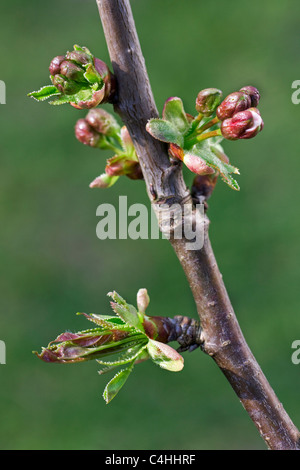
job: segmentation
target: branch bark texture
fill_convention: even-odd
[[[199,250],[188,250],[190,240],[170,238],[170,240],[187,277],[194,297],[202,328],[202,350],[211,356],[224,374],[270,449],[279,450],[300,450],[300,433],[284,410],[249,348],[241,331],[215,259],[208,235],[209,219],[204,216],[205,232],[204,246]],[[180,167],[172,165],[169,160],[166,146],[149,135],[145,128],[147,121],[158,116],[135,26],[129,0],[97,0],[100,15],[114,71],[118,85],[118,92],[114,107],[131,134],[143,172],[149,197],[158,214],[161,205],[178,203],[183,204],[191,201],[190,194],[184,182]]]

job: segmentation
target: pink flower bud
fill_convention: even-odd
[[[100,139],[100,135],[93,129],[85,119],[79,119],[76,124],[75,127],[75,135],[77,139],[78,140],[85,145],[88,145],[92,147],[97,147],[97,143],[98,144]]]
[[[180,160],[194,173],[202,175],[210,174],[214,174],[215,172],[212,168],[207,165],[205,161],[198,156],[190,153],[184,153],[183,149],[175,144],[170,144],[169,148],[169,152],[172,157]]]
[[[95,108],[90,110],[85,118],[88,124],[98,133],[109,136],[114,135],[120,132],[120,127],[115,118],[111,114],[104,110],[99,108]]]
[[[257,107],[260,99],[260,94],[257,88],[256,88],[252,86],[246,86],[242,88],[241,87],[240,91],[248,94],[251,100],[251,107]]]
[[[49,71],[52,76],[59,74],[60,74],[60,67],[61,63],[65,60],[65,56],[64,55],[60,55],[53,58],[51,62],[49,67]]]
[[[246,110],[235,114],[232,118],[224,120],[221,126],[221,130],[223,137],[229,140],[248,139],[256,136],[263,128],[264,124],[259,112],[257,108],[250,108]]]
[[[198,201],[202,202],[207,200],[211,195],[214,189],[217,182],[218,175],[217,174],[213,176],[209,175],[197,175],[194,179],[191,190],[192,197]]]
[[[244,110],[250,108],[251,104],[251,99],[249,95],[244,92],[240,91],[229,94],[218,107],[216,113],[218,118],[222,121],[226,119],[230,118],[236,113]]]
[[[185,154],[183,159],[183,163],[194,173],[198,174],[199,175],[206,175],[213,174],[215,173],[214,169],[208,166],[204,160],[203,160],[199,157],[195,155],[189,154]]]

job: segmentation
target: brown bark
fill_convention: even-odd
[[[270,449],[282,450],[287,449],[300,450],[300,433],[283,408],[246,343],[233,310],[213,253],[208,234],[209,219],[204,215],[205,231],[204,246],[198,250],[188,250],[187,245],[191,240],[170,238],[170,240],[186,275],[193,293],[202,328],[202,349],[212,357],[224,374]],[[114,107],[131,134],[143,172],[149,197],[158,214],[161,204],[191,204],[191,198],[183,180],[180,166],[170,164],[166,146],[149,135],[145,128],[148,119],[158,116],[135,26],[130,6],[129,0],[97,0],[100,15],[118,87],[117,98]]]

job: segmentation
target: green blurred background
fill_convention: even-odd
[[[0,448],[8,449],[265,449],[264,444],[230,387],[211,359],[198,351],[185,355],[185,368],[179,375],[166,372],[149,362],[137,367],[119,396],[108,406],[101,397],[106,378],[97,375],[98,365],[94,362],[70,366],[46,365],[31,354],[67,328],[74,331],[89,327],[84,319],[73,315],[78,311],[110,313],[107,291],[115,289],[133,304],[138,288],[147,286],[151,299],[149,314],[197,316],[190,290],[178,261],[167,241],[127,240],[100,241],[96,236],[96,207],[105,201],[117,204],[119,195],[128,195],[129,203],[142,202],[150,206],[142,183],[123,178],[110,190],[90,190],[87,184],[103,170],[106,155],[81,145],[74,139],[74,123],[86,114],[69,106],[55,107],[26,98],[27,93],[48,82],[48,64],[53,56],[63,53],[77,43],[89,47],[96,56],[108,61],[108,54],[95,0],[53,0],[49,2],[15,0],[1,3],[1,78],[7,85],[7,105],[0,105],[1,123],[0,151],[1,155],[1,298],[0,339],[6,342],[8,364],[0,366]],[[243,2],[232,1],[132,0],[132,6],[157,105],[160,111],[167,96],[181,96],[188,112],[194,113],[194,100],[199,90],[208,87],[221,88],[225,95],[245,85],[257,85],[262,95],[260,107],[265,123],[265,130],[251,141],[227,142],[224,147],[232,162],[240,168],[240,194],[219,182],[209,208],[211,238],[220,268],[246,339],[279,397],[296,424],[300,424],[300,367],[291,363],[291,343],[300,337],[299,307],[300,259],[299,234],[300,169],[299,148],[300,140],[299,123],[300,107],[291,103],[291,83],[299,78],[299,2],[274,0]]]

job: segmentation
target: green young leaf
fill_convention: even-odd
[[[90,88],[83,88],[80,90],[75,94],[71,95],[62,95],[53,101],[49,102],[49,104],[54,105],[60,105],[72,102],[72,103],[78,103],[82,101],[87,101],[91,99],[93,94],[93,90]]]
[[[152,136],[158,140],[169,143],[174,143],[182,147],[184,140],[182,135],[174,124],[168,121],[161,119],[150,119],[146,125],[146,129]]]
[[[134,345],[120,355],[117,359],[109,361],[104,361],[100,359],[97,359],[97,362],[102,365],[111,366],[116,366],[123,365],[130,362],[134,360],[141,354],[143,350],[147,347],[148,339],[145,338],[145,340],[143,343],[142,341],[138,344]]]
[[[32,97],[38,101],[43,101],[53,96],[56,96],[61,94],[57,87],[53,85],[42,86],[38,91],[34,91],[28,94],[29,97]]]
[[[73,46],[74,50],[81,52],[83,52],[87,54],[92,58],[90,59],[93,59],[93,55],[92,54],[88,48],[83,46],[84,47],[82,47],[78,45],[75,45]]]
[[[181,371],[184,365],[184,362],[183,358],[176,350],[165,344],[154,340],[149,339],[147,347],[148,352],[152,360],[158,365],[162,368],[174,372]]]
[[[99,88],[101,88],[103,85],[104,84],[102,79],[98,73],[96,72],[95,68],[92,64],[88,64],[86,67],[86,72],[84,73],[84,77],[89,83],[94,84],[94,83],[99,84]]]
[[[179,97],[172,97],[165,101],[162,115],[164,120],[171,122],[177,129],[181,134],[185,134],[187,130],[188,130],[190,126],[185,113],[182,101]]]
[[[141,318],[135,307],[127,303],[119,294],[114,291],[107,294],[115,301],[110,303],[115,313],[127,324],[139,331],[145,333]]]
[[[101,328],[107,330],[115,330],[113,329],[120,330],[129,330],[133,329],[127,324],[119,317],[112,316],[108,316],[95,314],[77,313],[78,315],[82,314],[83,315],[90,321],[96,324]]]
[[[232,189],[239,190],[239,186],[235,179],[231,175],[232,173],[239,174],[239,172],[237,168],[229,164],[222,161],[214,152],[214,147],[207,142],[206,140],[195,145],[190,152],[191,153],[200,157],[211,167],[220,172],[223,181],[227,183]]]
[[[129,366],[117,373],[110,381],[106,386],[103,393],[103,397],[107,404],[114,398],[123,386],[128,378],[133,369],[134,365],[134,361],[132,361],[129,365]]]
[[[112,371],[116,369],[117,367],[118,369],[118,365],[113,365],[105,367],[104,367],[98,371],[99,375],[103,375]]]

